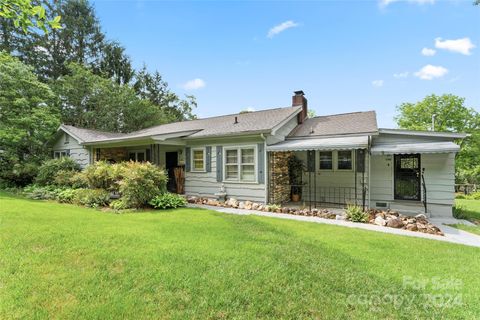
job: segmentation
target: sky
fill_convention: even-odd
[[[404,102],[417,102],[427,95],[449,93],[464,97],[466,105],[480,111],[480,6],[472,6],[473,1],[443,0],[412,0],[275,2],[271,1],[114,1],[98,0],[93,3],[104,31],[109,39],[119,41],[138,69],[145,63],[150,71],[158,70],[174,92],[180,95],[193,94],[197,97],[198,107],[195,112],[200,118],[237,112],[290,106],[293,90],[304,90],[310,108],[320,115],[376,110],[379,127],[395,128],[396,106]]]

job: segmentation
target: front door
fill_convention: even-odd
[[[403,200],[408,200],[421,201],[421,185],[420,158],[420,154],[408,154],[406,155],[395,155],[394,162],[395,162],[394,169],[394,199]]]
[[[167,187],[168,191],[172,192],[176,192],[176,184],[174,172],[174,168],[178,166],[178,153],[176,152],[166,152],[166,156],[165,167],[168,174],[168,180]]]

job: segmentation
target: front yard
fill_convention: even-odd
[[[29,200],[0,194],[0,318],[95,318],[108,319],[131,318],[319,318],[326,319],[349,318],[471,318],[480,318],[480,249],[435,241],[384,234],[354,229],[253,216],[234,216],[201,209],[183,209],[122,214],[107,213],[75,206]]]

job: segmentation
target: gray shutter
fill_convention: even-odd
[[[211,156],[212,158],[211,151],[212,147],[210,146],[206,146],[205,150],[206,154],[206,165],[205,163],[206,172],[211,172]]]
[[[223,147],[221,146],[216,146],[216,176],[217,182],[222,182],[223,180]]]
[[[191,159],[190,152],[191,154],[191,149],[190,147],[186,147],[185,150],[185,170],[186,172],[190,172],[191,170]]]
[[[265,174],[264,170],[265,164],[265,160],[264,143],[260,143],[257,147],[257,173],[257,177],[258,183],[263,184],[265,181]]]
[[[307,171],[310,172],[315,172],[315,157],[316,153],[314,150],[311,150],[307,151]]]

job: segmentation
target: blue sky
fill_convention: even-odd
[[[309,101],[309,107],[319,115],[358,111],[376,110],[380,127],[394,127],[395,106],[403,102],[415,102],[430,94],[452,93],[466,98],[466,104],[480,111],[480,7],[473,6],[471,1],[412,0],[408,1],[382,0],[378,1],[241,2],[223,1],[198,2],[148,1],[95,1],[94,5],[108,38],[122,42],[137,68],[145,62],[150,70],[158,70],[177,94],[194,94],[198,100],[197,114],[202,117],[238,112],[247,108],[260,109],[289,106],[293,90],[304,90]]]

